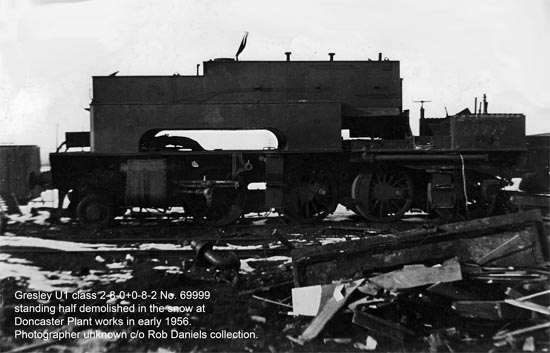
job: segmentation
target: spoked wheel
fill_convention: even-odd
[[[186,198],[184,207],[187,213],[193,216],[193,220],[213,226],[223,226],[231,224],[237,221],[242,214],[245,208],[246,186],[239,179],[240,183],[238,188],[228,187],[218,188],[220,187],[212,187],[204,192],[210,193],[211,202],[209,206],[206,196],[202,194],[190,195]],[[210,180],[227,180],[227,174],[220,178],[215,175],[220,175],[220,171],[204,173]]]
[[[352,197],[357,203],[356,210],[364,217],[368,220],[378,222],[390,222],[400,219],[404,214],[412,206],[414,188],[412,180],[408,174],[404,171],[398,170],[379,170],[371,173],[361,173],[355,179],[352,185]]]
[[[285,217],[292,222],[300,224],[305,223],[312,223],[321,220],[335,211],[338,203],[337,184],[334,178],[328,174],[322,172],[317,175],[313,174],[309,175],[303,175],[291,183],[284,193],[284,207],[282,212]]]
[[[96,228],[101,228],[106,226],[113,220],[113,208],[111,203],[105,195],[95,193],[84,197],[78,204],[76,211],[77,217],[80,224],[83,227],[91,229]]]

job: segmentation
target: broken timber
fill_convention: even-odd
[[[507,193],[510,197],[511,203],[517,206],[522,209],[534,208],[534,207],[538,208],[549,209],[550,207],[550,199],[548,195],[542,194],[535,194],[518,191],[508,191]]]
[[[529,310],[540,313],[545,315],[550,316],[550,308],[545,306],[534,303],[527,301],[523,301],[511,299],[505,299],[505,302],[510,305]]]
[[[499,340],[507,338],[505,337],[510,337],[538,330],[545,328],[549,328],[550,326],[550,322],[546,322],[546,323],[539,324],[521,329],[509,332],[506,331],[497,333],[493,338],[495,340]]]
[[[332,318],[345,304],[353,292],[360,286],[362,281],[361,280],[350,283],[346,286],[342,285],[340,287],[345,289],[345,294],[342,294],[342,298],[338,298],[334,295],[325,303],[319,314],[315,317],[304,331],[298,338],[293,340],[294,341],[302,345],[318,336],[325,326]]]
[[[442,264],[442,266],[427,267],[423,265],[406,265],[402,269],[379,275],[374,277],[370,277],[369,281],[381,287],[391,290],[410,288],[431,284],[438,282],[445,282],[460,281],[462,278],[460,265],[456,259],[452,259]]]
[[[496,266],[533,266],[544,262],[541,244],[543,240],[541,215],[537,209],[529,212],[511,214],[443,225],[427,229],[405,232],[395,235],[389,235],[334,244],[313,248],[301,248],[292,251],[294,278],[295,286],[299,287],[311,284],[325,284],[335,280],[350,278],[361,278],[371,271],[426,261],[438,261],[457,256],[460,262],[468,261],[475,262],[479,261]],[[513,243],[513,247],[506,246]],[[487,254],[492,254],[488,259]]]

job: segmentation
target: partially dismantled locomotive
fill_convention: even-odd
[[[294,222],[308,222],[321,219],[334,211],[339,202],[370,221],[383,222],[397,220],[411,209],[420,209],[446,217],[458,216],[473,217],[487,215],[497,208],[499,191],[517,171],[526,151],[525,118],[522,114],[490,114],[465,111],[456,115],[438,119],[420,119],[420,136],[412,136],[407,111],[402,109],[402,85],[399,62],[385,59],[362,61],[334,61],[332,53],[328,61],[292,61],[288,52],[286,61],[240,61],[220,58],[203,63],[203,76],[118,76],[93,77],[93,99],[90,107],[91,133],[66,133],[65,151],[50,154],[53,186],[70,199],[69,210],[85,226],[102,226],[130,207],[162,208],[181,207],[194,219],[217,226],[230,224],[246,213],[275,209]],[[277,143],[252,149],[206,149],[190,132],[266,131]],[[73,152],[72,147],[87,147],[90,151]]]

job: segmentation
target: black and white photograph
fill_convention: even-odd
[[[0,352],[16,353],[345,352],[550,352],[550,0],[294,0],[0,0]]]

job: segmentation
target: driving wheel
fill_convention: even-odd
[[[400,219],[404,214],[412,206],[414,188],[412,180],[406,172],[401,170],[381,170],[359,174],[355,179],[352,185],[352,197],[356,203],[356,209],[362,216],[368,220],[378,222],[391,222]]]
[[[78,204],[76,211],[77,217],[80,225],[86,228],[101,228],[106,226],[113,220],[113,208],[107,197],[101,194],[94,193],[84,197]]]
[[[322,172],[318,174],[313,173],[309,174],[304,174],[292,181],[285,191],[284,196],[284,206],[282,212],[284,216],[292,222],[300,224],[305,223],[312,223],[321,220],[333,212],[336,208],[338,203],[337,184],[334,178],[327,173]]]

